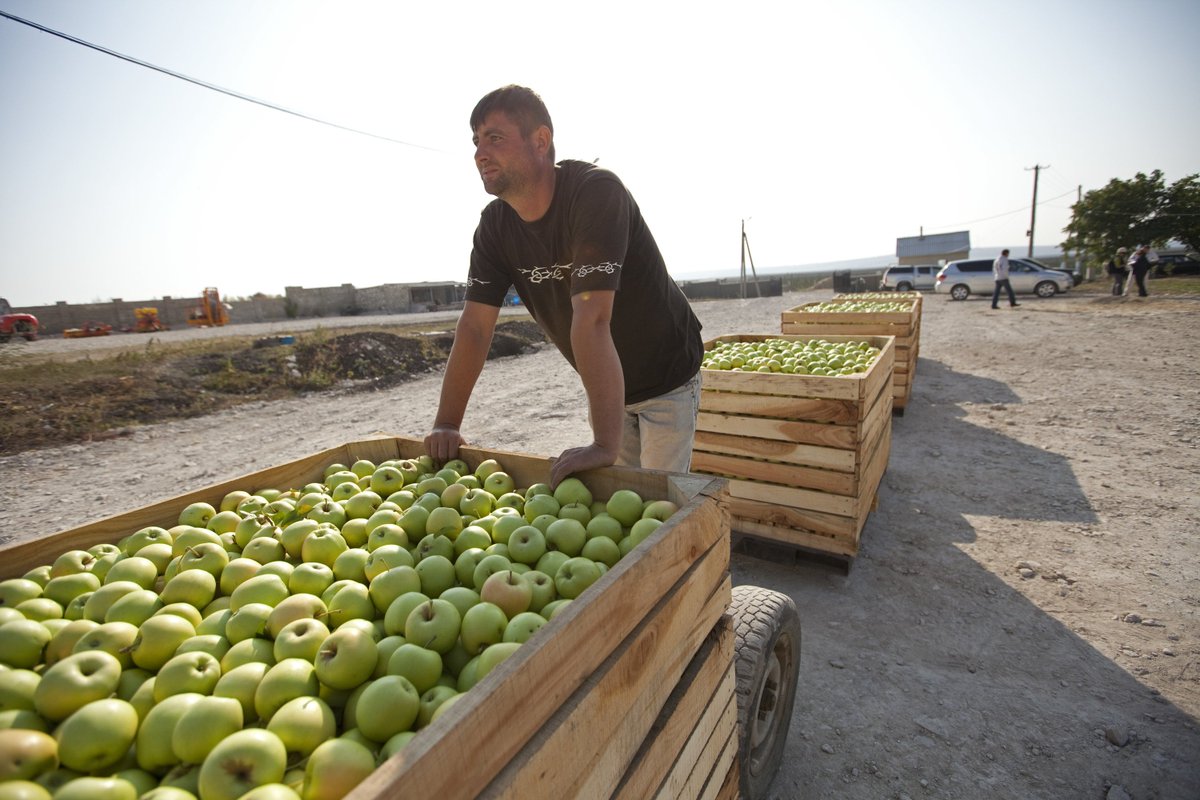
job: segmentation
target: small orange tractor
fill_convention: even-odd
[[[158,309],[155,307],[141,307],[134,309],[135,320],[135,324],[131,332],[147,333],[167,330],[168,328],[160,319],[158,315]]]
[[[203,327],[223,326],[229,321],[229,306],[221,301],[217,288],[209,287],[204,290],[198,306],[192,310],[187,321],[189,325]]]
[[[37,339],[39,324],[37,317],[31,314],[14,312],[7,300],[0,298],[0,343],[8,342],[13,335],[20,336],[29,342]]]

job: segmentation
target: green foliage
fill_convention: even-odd
[[[1200,175],[1190,175],[1169,186],[1165,185],[1162,172],[1156,169],[1149,175],[1138,173],[1132,180],[1113,179],[1103,188],[1087,192],[1081,200],[1072,206],[1073,216],[1065,231],[1068,235],[1062,246],[1064,250],[1086,250],[1096,260],[1105,262],[1120,246],[1129,248],[1148,243],[1160,248],[1174,239],[1193,249],[1200,248]]]

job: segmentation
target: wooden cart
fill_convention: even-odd
[[[795,695],[801,628],[794,603],[784,595],[754,587],[732,587],[729,571],[730,534],[725,481],[616,467],[579,474],[598,499],[622,487],[678,503],[680,510],[574,602],[347,796],[353,800],[381,800],[393,797],[498,798],[757,798],[764,795],[781,761]],[[381,438],[350,443],[295,461],[60,533],[0,547],[0,577],[16,577],[66,551],[113,542],[147,525],[173,526],[182,507],[199,500],[215,505],[233,489],[287,488],[318,480],[329,463],[416,457],[422,450],[420,442],[399,438]],[[548,480],[550,460],[535,456],[465,448],[461,456],[473,468],[486,458],[498,459],[521,487]]]
[[[703,369],[700,408],[692,458],[692,471],[729,478],[731,525],[734,531],[843,559],[857,555],[859,537],[876,500],[876,493],[889,458],[891,435],[893,336],[812,336],[733,334],[706,342],[706,350],[723,341],[759,341],[776,338],[793,340],[866,341],[882,350],[867,372],[849,377],[727,371]]]

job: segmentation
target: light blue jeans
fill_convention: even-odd
[[[624,422],[620,452],[616,463],[620,465],[685,473],[689,470],[700,397],[701,377],[698,373],[678,388],[658,397],[625,406]]]

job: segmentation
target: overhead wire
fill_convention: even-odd
[[[43,32],[138,66],[164,74],[225,95],[326,126],[396,144],[446,154],[444,150],[371,132],[327,120],[264,100],[175,71],[111,49],[0,10],[0,16]]]

